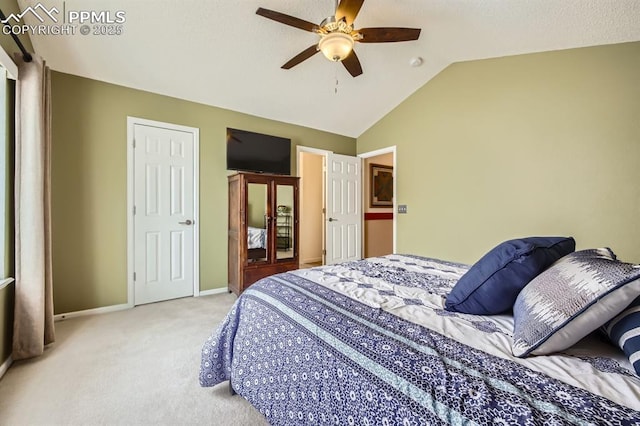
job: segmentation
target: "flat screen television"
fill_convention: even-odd
[[[290,175],[291,153],[291,139],[273,136],[242,130],[227,128],[227,170],[247,171],[263,173]]]

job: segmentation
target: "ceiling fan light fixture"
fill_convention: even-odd
[[[326,58],[332,61],[336,62],[344,60],[351,52],[355,41],[351,35],[341,32],[332,32],[323,36],[319,42],[318,46]]]

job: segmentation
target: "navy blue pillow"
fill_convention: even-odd
[[[575,240],[571,237],[531,237],[506,241],[498,245],[485,255],[464,274],[456,284],[446,299],[445,308],[450,311],[481,315],[499,314],[511,309],[520,291],[534,278],[546,269],[557,260],[575,250]]]
[[[616,344],[624,351],[638,376],[640,376],[640,297],[638,297],[621,313],[610,321],[604,324],[601,329],[604,331],[614,344]]]

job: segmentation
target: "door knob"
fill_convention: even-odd
[[[194,222],[191,220],[185,220],[187,221],[179,222],[179,224],[188,225],[192,225]]]
[[[330,222],[337,221],[339,220],[330,217],[328,220]]]

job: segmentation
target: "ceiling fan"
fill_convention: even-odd
[[[336,0],[336,6],[335,15],[327,17],[319,25],[288,15],[268,9],[258,8],[256,14],[275,21],[304,30],[318,34],[320,38],[319,42],[306,49],[285,63],[281,68],[289,69],[297,65],[320,51],[330,60],[337,62],[341,61],[349,73],[354,77],[359,76],[363,71],[359,60],[353,48],[355,42],[368,43],[396,42],[417,40],[422,29],[388,27],[374,28],[362,28],[354,31],[354,21],[365,0]]]

